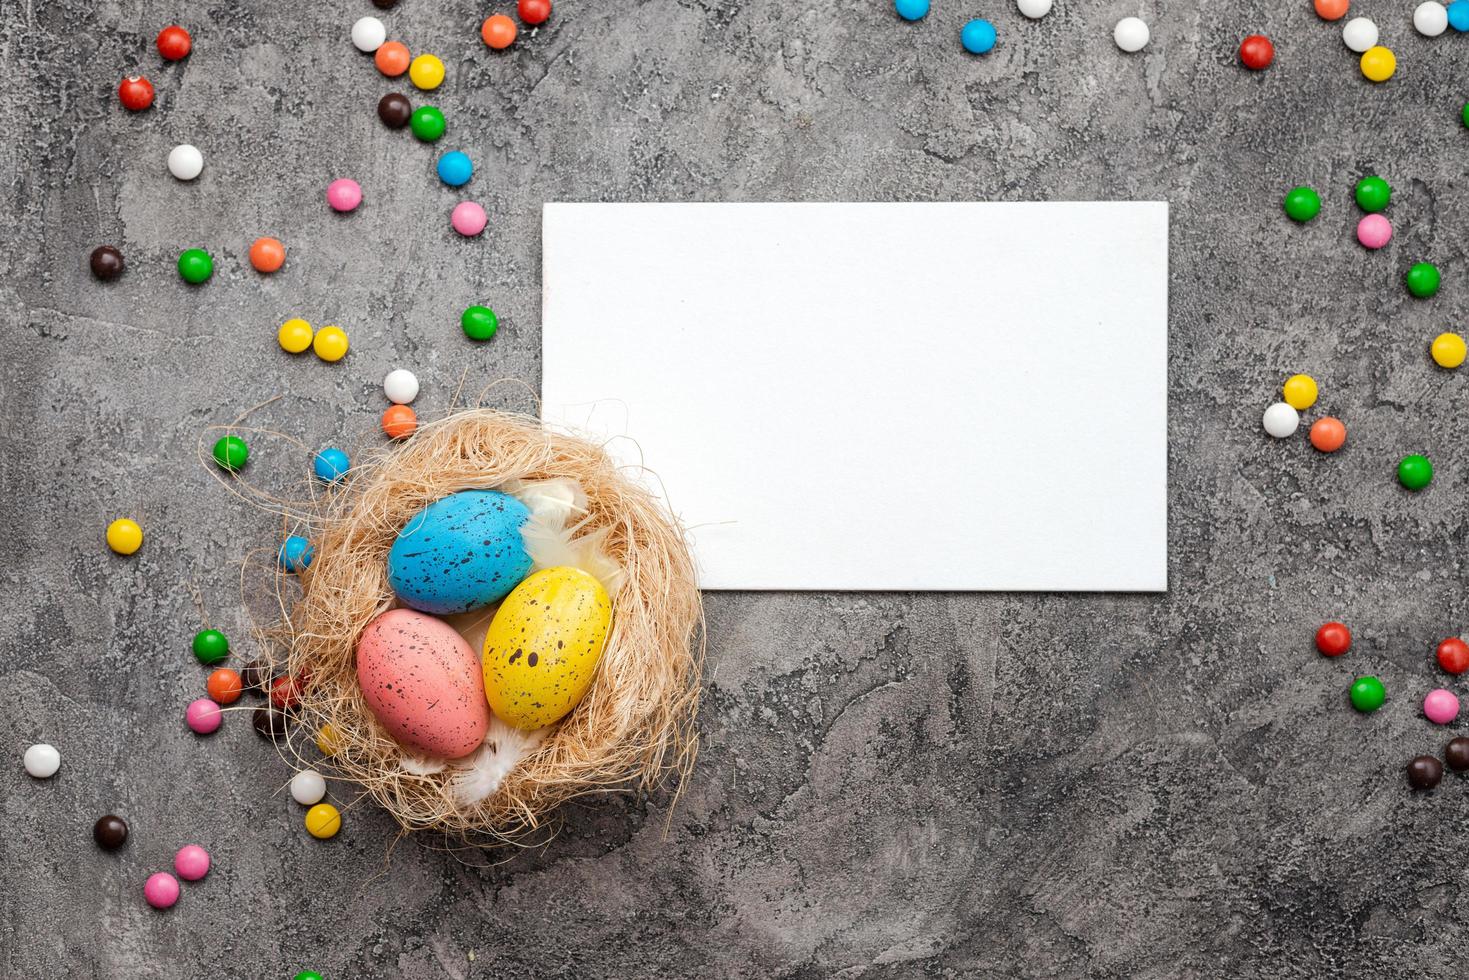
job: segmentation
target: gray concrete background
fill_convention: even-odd
[[[1049,18],[1029,24],[1004,0],[939,0],[923,24],[899,23],[886,0],[559,3],[550,23],[498,57],[477,41],[485,4],[405,0],[384,16],[392,35],[445,58],[450,79],[433,98],[479,169],[469,189],[492,215],[484,240],[460,241],[446,222],[456,195],[432,177],[433,150],[378,124],[373,105],[392,85],[347,40],[366,3],[8,0],[0,4],[0,170],[8,228],[0,240],[3,392],[0,515],[7,539],[0,618],[0,791],[0,966],[7,977],[286,977],[311,966],[329,977],[943,977],[1462,976],[1465,780],[1451,776],[1430,796],[1407,792],[1401,766],[1449,738],[1419,717],[1435,642],[1464,625],[1465,378],[1432,366],[1426,343],[1465,317],[1466,38],[1416,36],[1409,1],[1363,0],[1401,62],[1397,78],[1375,88],[1305,0],[1214,5],[1059,0]],[[538,385],[539,209],[544,200],[1126,200],[1171,201],[1170,593],[1166,595],[711,595],[702,757],[681,801],[617,799],[569,809],[559,838],[521,854],[454,853],[432,838],[395,842],[389,819],[360,805],[331,844],[310,840],[283,786],[289,772],[239,715],[200,741],[179,720],[204,680],[186,647],[203,614],[245,646],[239,563],[280,528],[218,485],[196,457],[203,430],[279,394],[256,418],[309,445],[374,443],[384,372],[408,364],[424,382],[420,411],[441,412],[465,371],[471,388],[505,376]],[[1351,437],[1335,457],[1262,436],[1258,419],[1283,377],[1310,371]],[[167,915],[143,905],[141,882],[190,840],[210,847],[217,867]],[[1394,244],[1375,255],[1355,246],[1352,183],[1372,171],[1393,183]],[[290,315],[347,327],[353,352],[336,366],[280,352],[273,330]],[[284,443],[257,446],[250,479],[270,491],[300,490],[303,459]],[[1354,671],[1382,675],[1390,701],[1375,717],[1355,716],[1344,697]],[[101,532],[120,513],[143,521],[148,543],[131,561],[107,553]],[[501,336],[480,348],[462,338],[455,318],[472,301],[503,313]],[[119,78],[140,66],[159,90],[151,113],[125,114],[113,95]],[[1335,662],[1314,655],[1311,631],[1337,616],[1355,626],[1357,647]],[[1305,228],[1283,219],[1279,197],[1298,181],[1320,189],[1326,210]],[[1394,462],[1409,450],[1432,455],[1438,479],[1417,497],[1395,486]],[[59,745],[65,768],[46,784],[25,777],[18,756],[36,739]],[[214,281],[189,289],[172,269],[177,251],[198,244],[218,257]],[[1235,65],[1238,38],[1255,30],[1276,39],[1277,65],[1259,75]],[[347,219],[326,210],[321,192],[339,174],[362,181],[368,203]],[[134,837],[114,856],[91,846],[90,823],[107,810],[126,815]],[[283,238],[291,258],[268,279],[249,271],[244,253],[259,234]],[[962,53],[957,31],[976,14],[995,20],[1001,44],[983,60]],[[1139,12],[1153,25],[1151,46],[1126,57],[1109,40],[1116,19]],[[163,158],[183,140],[202,147],[207,168],[194,185],[173,182]],[[130,267],[118,283],[93,282],[85,258],[101,242],[120,244]],[[1399,277],[1419,257],[1444,269],[1440,296],[1414,302]],[[195,33],[194,55],[163,66],[151,38],[174,20]],[[510,387],[490,402],[526,410],[530,393]],[[760,295],[751,291],[751,343],[759,343]]]

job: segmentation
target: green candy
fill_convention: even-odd
[[[231,435],[220,438],[215,444],[212,451],[213,456],[216,462],[222,469],[232,472],[237,471],[245,465],[248,459],[249,452],[248,447],[244,440],[236,436]]]
[[[1466,127],[1469,127],[1469,102],[1466,102],[1462,110],[1461,116],[1463,122]]]
[[[1379,709],[1385,701],[1385,690],[1383,684],[1377,677],[1369,675],[1356,679],[1350,689],[1350,699],[1353,707],[1358,711],[1364,713],[1370,713]]]
[[[213,270],[213,261],[208,252],[202,249],[195,248],[186,250],[179,255],[178,262],[178,272],[184,280],[192,284],[200,284],[206,281],[211,277]]]
[[[1439,288],[1441,279],[1439,270],[1433,264],[1426,262],[1418,262],[1411,267],[1405,277],[1406,286],[1412,295],[1419,298],[1426,298],[1434,296]]]
[[[1319,195],[1312,188],[1302,185],[1294,188],[1288,192],[1284,199],[1283,205],[1285,212],[1292,220],[1303,223],[1309,221],[1318,215],[1321,209],[1321,201]]]
[[[1355,198],[1358,205],[1364,212],[1375,213],[1384,210],[1388,205],[1391,193],[1391,188],[1385,180],[1377,176],[1368,176],[1358,182],[1355,189]]]
[[[461,325],[466,336],[475,341],[487,341],[494,336],[498,328],[498,320],[496,314],[487,307],[477,305],[468,307],[461,316]]]
[[[443,136],[446,128],[445,118],[440,110],[432,106],[421,106],[413,112],[410,118],[410,128],[415,137],[424,142],[434,142]]]
[[[1418,491],[1428,486],[1432,479],[1433,473],[1433,468],[1429,459],[1423,455],[1413,454],[1404,457],[1400,462],[1398,468],[1398,478],[1402,486],[1411,491]]]
[[[223,633],[217,630],[208,629],[198,632],[192,641],[192,651],[200,663],[207,665],[211,665],[226,659],[229,653],[229,642]]]
[[[300,971],[292,980],[323,980],[322,975],[315,971]]]

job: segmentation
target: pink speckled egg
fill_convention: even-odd
[[[341,212],[352,211],[360,205],[363,195],[360,185],[354,180],[347,178],[343,178],[332,181],[328,186],[326,194],[329,205],[335,210]]]
[[[1366,248],[1375,250],[1384,247],[1392,238],[1392,227],[1387,218],[1380,214],[1374,213],[1367,215],[1360,220],[1356,232],[1359,242]]]
[[[451,214],[451,223],[454,229],[463,236],[470,237],[478,235],[482,232],[487,223],[487,215],[482,206],[475,202],[466,201],[456,205]]]
[[[392,609],[368,624],[356,646],[358,678],[365,700],[376,718],[400,744],[433,756],[452,759],[470,754],[482,743],[490,722],[480,660],[464,638],[444,621],[409,609]]]
[[[1457,716],[1460,707],[1459,700],[1456,695],[1446,689],[1439,688],[1427,693],[1423,703],[1423,710],[1426,717],[1432,722],[1442,725],[1453,721]]]

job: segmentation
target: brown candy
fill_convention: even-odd
[[[1469,769],[1469,737],[1456,737],[1450,741],[1446,747],[1444,755],[1447,765],[1456,772],[1462,772]]]
[[[387,126],[394,129],[400,129],[409,124],[413,112],[413,108],[409,100],[404,96],[398,93],[388,93],[382,97],[378,104],[378,114],[382,122]]]
[[[267,706],[256,707],[254,712],[253,723],[256,733],[262,737],[274,739],[284,734],[286,729],[286,718],[284,713]]]
[[[395,6],[398,0],[373,0],[374,5],[379,9],[385,10],[390,9]]]
[[[266,664],[259,660],[253,660],[242,669],[240,677],[243,688],[253,693],[263,693],[271,675]]]
[[[1443,777],[1443,765],[1437,758],[1430,756],[1418,756],[1409,763],[1407,769],[1408,781],[1413,788],[1419,790],[1430,790],[1437,786]]]
[[[126,842],[128,835],[128,827],[125,821],[116,815],[108,814],[99,818],[94,825],[93,832],[94,839],[98,846],[105,850],[111,851],[120,848]]]
[[[90,256],[90,266],[92,274],[98,279],[106,281],[114,280],[123,273],[124,265],[124,260],[120,251],[115,247],[108,245],[102,245],[93,250]]]

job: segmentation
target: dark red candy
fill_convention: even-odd
[[[300,687],[294,678],[282,675],[271,682],[270,699],[272,705],[278,709],[285,710],[293,708],[299,699]]]
[[[1469,669],[1469,645],[1457,636],[1443,640],[1436,648],[1436,657],[1441,668],[1447,672],[1456,675],[1462,674]]]
[[[1274,57],[1274,50],[1272,42],[1265,36],[1256,34],[1246,37],[1241,43],[1239,50],[1239,57],[1242,64],[1246,67],[1253,70],[1262,70],[1270,66]]]
[[[124,79],[121,83],[118,90],[119,98],[124,107],[132,111],[140,111],[146,109],[152,105],[154,100],[154,88],[147,79],[140,76],[131,76]]]
[[[1318,629],[1315,639],[1317,648],[1323,655],[1331,657],[1340,656],[1350,649],[1352,638],[1350,630],[1342,623],[1333,621],[1323,625]]]

